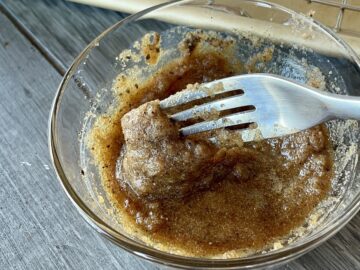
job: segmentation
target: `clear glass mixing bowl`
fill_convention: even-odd
[[[305,223],[301,235],[294,232],[291,241],[279,248],[241,258],[227,259],[210,259],[186,257],[159,251],[126,234],[109,210],[112,206],[107,199],[97,174],[97,169],[91,162],[91,157],[82,143],[82,139],[93,123],[96,116],[105,112],[113,100],[111,88],[113,81],[119,73],[131,67],[134,63],[119,64],[118,57],[121,52],[132,47],[134,42],[150,31],[159,32],[163,41],[162,46],[171,48],[178,37],[169,35],[169,29],[180,26],[182,30],[193,29],[215,30],[238,38],[242,48],[238,57],[245,62],[250,56],[255,43],[259,48],[270,45],[275,46],[276,58],[260,68],[263,72],[274,73],[304,82],[309,65],[318,67],[324,76],[327,90],[334,92],[353,95],[360,95],[360,60],[349,47],[330,30],[309,18],[277,5],[259,1],[222,1],[194,0],[192,1],[178,1],[157,6],[128,17],[108,29],[92,42],[76,59],[64,77],[55,97],[50,120],[49,143],[54,166],[61,182],[70,199],[85,219],[100,233],[124,249],[134,254],[160,264],[189,269],[200,268],[233,269],[272,266],[282,264],[307,252],[320,244],[333,235],[356,214],[360,206],[360,170],[357,158],[359,151],[359,132],[357,122],[335,121],[328,124],[331,132],[336,158],[336,174],[329,199],[318,207],[317,217]]]

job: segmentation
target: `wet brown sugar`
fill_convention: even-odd
[[[290,136],[239,145],[210,145],[205,138],[179,138],[176,134],[176,126],[170,126],[167,139],[174,137],[177,145],[191,142],[202,147],[203,153],[199,159],[192,152],[186,155],[189,159],[167,164],[169,156],[161,156],[156,149],[160,144],[147,144],[147,149],[153,154],[152,158],[161,157],[163,171],[151,179],[157,188],[140,182],[138,190],[131,188],[131,181],[136,181],[136,173],[126,180],[126,173],[120,178],[115,165],[121,163],[120,154],[125,155],[127,132],[131,132],[134,126],[126,126],[124,114],[151,100],[162,99],[185,88],[188,83],[199,83],[244,72],[243,66],[232,60],[231,54],[219,53],[219,46],[231,46],[231,44],[213,43],[209,48],[206,38],[200,35],[189,44],[187,53],[163,66],[152,78],[142,82],[126,76],[119,76],[118,87],[122,89],[129,88],[129,93],[121,92],[120,106],[108,115],[98,118],[88,138],[88,143],[100,172],[105,187],[127,232],[140,238],[149,244],[168,251],[191,256],[213,257],[228,252],[246,250],[261,250],[302,224],[318,203],[326,197],[329,190],[333,171],[331,147],[326,128],[319,126]],[[196,170],[191,171],[187,162],[193,160]],[[133,145],[133,150],[139,151],[144,142]],[[148,118],[152,125],[159,124],[155,118]],[[131,123],[140,122],[145,118],[139,118]],[[152,135],[159,136],[155,128]],[[168,139],[163,146],[167,143],[171,146],[172,142]],[[152,107],[156,110],[156,104],[149,103]],[[137,141],[146,137],[136,136]],[[166,165],[171,173],[166,174]],[[215,162],[218,166],[207,166]],[[183,171],[183,177],[176,177]],[[218,154],[219,160],[213,160]],[[241,253],[234,253],[236,258]],[[136,163],[130,162],[130,167]]]
[[[117,166],[117,177],[120,184],[130,192],[135,193],[136,197],[150,201],[180,198],[192,193],[197,190],[204,189],[209,187],[214,178],[222,178],[229,172],[222,162],[225,157],[222,155],[218,155],[217,149],[207,142],[188,139],[181,137],[177,127],[160,108],[159,101],[155,100],[144,104],[124,115],[121,121],[122,128],[125,140]]]

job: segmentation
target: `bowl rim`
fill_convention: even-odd
[[[338,219],[338,220],[322,230],[309,237],[304,241],[289,248],[287,247],[264,254],[254,255],[248,257],[229,259],[212,259],[181,256],[161,251],[147,245],[139,243],[128,237],[118,232],[99,218],[83,201],[72,187],[70,181],[66,176],[60,161],[56,147],[56,121],[57,115],[64,92],[74,70],[82,63],[84,58],[90,50],[97,46],[100,40],[108,34],[119,27],[129,22],[136,20],[145,15],[155,10],[167,7],[194,2],[194,0],[177,0],[175,1],[163,3],[149,8],[129,16],[111,26],[103,32],[91,42],[84,49],[75,59],[66,72],[57,90],[51,107],[48,125],[48,143],[51,161],[56,173],[58,179],[63,189],[72,203],[82,216],[88,223],[94,229],[109,240],[132,254],[156,263],[186,269],[191,269],[195,268],[200,269],[236,269],[243,268],[264,267],[278,263],[285,263],[302,255],[318,246],[331,237],[347,224],[351,219],[360,209],[360,194],[357,194],[353,201],[348,206],[349,211],[345,211]],[[360,68],[360,59],[353,50],[343,39],[321,23],[300,13],[294,11],[277,4],[259,0],[237,0],[240,2],[249,3],[253,5],[262,5],[282,11],[293,16],[298,16],[309,24],[313,24],[325,34],[331,38],[346,51],[350,59]]]

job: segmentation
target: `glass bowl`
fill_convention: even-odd
[[[259,1],[220,1],[194,0],[192,1],[177,1],[160,5],[130,16],[111,27],[94,40],[76,59],[69,69],[60,85],[53,103],[49,126],[49,146],[54,166],[64,189],[72,202],[81,214],[93,228],[119,246],[133,254],[157,263],[174,267],[193,269],[235,269],[275,266],[296,258],[314,248],[336,233],[356,214],[360,207],[360,166],[357,161],[359,150],[359,136],[358,121],[335,121],[328,123],[334,146],[336,162],[336,174],[328,200],[317,207],[316,217],[312,216],[298,231],[294,231],[286,244],[258,253],[239,258],[215,259],[188,257],[160,251],[127,234],[112,213],[112,207],[104,192],[97,171],[83,142],[84,137],[98,115],[104,114],[114,100],[112,85],[118,74],[125,71],[135,65],[131,61],[119,63],[119,54],[128,49],[146,33],[153,31],[159,32],[163,42],[162,46],[172,49],[179,36],[189,29],[215,30],[225,35],[236,36],[240,45],[239,60],[247,61],[255,49],[272,45],[277,56],[266,64],[258,67],[260,71],[273,73],[303,81],[315,71],[322,73],[327,90],[341,94],[360,95],[360,60],[347,44],[346,44],[330,30],[310,18],[277,5]],[[169,36],[169,31],[176,27],[182,31],[174,31],[180,35]],[[175,48],[167,57],[175,57],[177,52]],[[144,61],[139,61],[138,65],[144,65]],[[309,65],[317,70],[309,70]]]

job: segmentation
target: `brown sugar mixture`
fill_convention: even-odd
[[[182,55],[159,68],[149,79],[143,81],[130,74],[120,74],[114,88],[119,98],[119,105],[111,113],[98,118],[88,137],[88,144],[99,170],[105,188],[116,209],[120,221],[127,232],[162,250],[189,256],[212,257],[231,252],[233,257],[240,256],[243,250],[261,251],[302,224],[313,210],[328,194],[333,173],[333,157],[326,127],[318,126],[289,136],[249,143],[222,143],[214,144],[204,135],[180,137],[177,123],[172,122],[159,106],[159,101],[185,88],[187,84],[199,83],[246,72],[246,65],[234,60],[233,50],[234,40],[218,40],[197,32],[188,35],[184,42],[179,45]],[[148,66],[152,63],[151,58],[161,59],[161,45],[148,46],[151,52],[145,53]],[[235,138],[237,131],[221,130],[219,137]],[[264,57],[255,56],[265,62],[271,59],[272,49],[267,48]],[[162,42],[157,35],[156,42]]]

